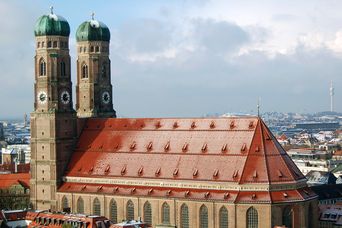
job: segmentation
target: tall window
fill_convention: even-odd
[[[106,67],[106,63],[103,63],[102,67],[101,68],[101,73],[102,77],[106,77],[107,73]]]
[[[130,199],[127,203],[126,208],[126,214],[127,220],[134,220],[134,205],[132,201]]]
[[[252,207],[247,210],[247,228],[258,228],[258,214],[257,210],[253,207]]]
[[[169,206],[165,201],[162,206],[162,223],[165,224],[170,224],[170,208]]]
[[[228,228],[228,209],[227,211],[226,207],[222,206],[219,212],[219,228]]]
[[[101,214],[101,206],[100,202],[98,198],[95,198],[93,202],[93,214],[96,215],[100,216]]]
[[[291,207],[289,206],[288,206],[284,208],[282,218],[283,216],[283,225],[284,225],[289,228],[292,228],[293,224],[292,226],[293,218],[293,211]]]
[[[41,59],[39,63],[39,75],[41,76],[45,76],[46,74],[46,61],[45,63],[44,59]]]
[[[84,199],[83,201],[82,197],[79,197],[77,201],[77,213],[82,214],[84,214]]]
[[[67,197],[63,196],[62,201],[62,209],[69,208],[68,200]]]
[[[189,228],[189,213],[188,206],[185,204],[184,203],[181,207],[181,219],[180,217],[181,224],[181,228]]]
[[[66,76],[66,67],[65,62],[62,61],[60,64],[60,68],[61,76]]]
[[[113,198],[110,202],[110,219],[113,223],[117,223],[117,205],[115,200]]]
[[[88,78],[88,67],[85,63],[82,67],[82,78]]]
[[[200,228],[208,228],[208,210],[206,206],[204,205],[203,204],[200,208],[200,213],[199,211],[200,215],[199,218],[200,224]]]
[[[152,211],[151,204],[147,201],[144,205],[144,221],[149,224],[152,225]]]

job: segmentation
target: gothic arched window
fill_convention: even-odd
[[[65,62],[62,61],[60,64],[60,70],[61,74],[60,72],[61,76],[66,76],[66,67]]]
[[[284,225],[289,228],[292,228],[293,220],[293,209],[289,206],[288,206],[284,208],[282,216],[283,220],[283,225]]]
[[[185,204],[184,203],[181,207],[180,218],[181,216],[180,220],[181,224],[180,223],[181,227],[182,228],[189,228],[189,213],[188,206]]]
[[[101,204],[98,198],[95,198],[93,202],[93,214],[96,215],[100,216],[101,214]]]
[[[226,207],[222,206],[219,212],[219,228],[228,228],[228,209],[227,211]]]
[[[258,228],[258,214],[257,210],[253,207],[250,207],[247,211],[246,215],[247,223],[247,228]]]
[[[82,78],[88,78],[88,67],[85,63],[82,67]]]
[[[147,201],[144,205],[144,210],[143,208],[144,216],[144,221],[149,224],[152,225],[152,209],[151,204]]]
[[[126,217],[128,221],[134,220],[134,205],[132,201],[130,200],[129,200],[126,205]]]
[[[39,75],[41,76],[45,76],[46,74],[46,62],[43,60],[45,59],[41,59],[39,62]]]
[[[69,208],[68,200],[66,196],[63,196],[62,201],[62,209]]]
[[[162,223],[165,224],[170,224],[170,207],[165,201],[162,206]]]
[[[83,201],[82,197],[79,197],[77,201],[77,213],[82,214],[84,214],[84,199]]]
[[[115,200],[113,198],[110,202],[110,219],[113,223],[117,223],[117,205]]]
[[[200,228],[208,228],[208,210],[206,206],[204,205],[203,204],[200,208],[199,214],[200,214],[199,218],[200,224]]]

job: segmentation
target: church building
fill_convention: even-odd
[[[307,187],[306,179],[274,137],[261,118],[256,117],[203,118],[117,118],[113,106],[110,59],[110,31],[105,24],[92,18],[79,26],[76,33],[77,53],[76,110],[72,101],[73,87],[71,79],[71,64],[69,52],[69,42],[70,28],[68,22],[62,17],[52,13],[39,17],[35,27],[35,38],[36,46],[35,57],[34,110],[31,114],[31,201],[34,209],[69,210],[74,213],[100,215],[108,218],[115,223],[140,218],[154,227],[207,228],[271,228],[279,226],[306,228],[317,228],[317,195]]]

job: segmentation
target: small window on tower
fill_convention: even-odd
[[[53,41],[53,47],[56,48],[57,46],[57,41]]]
[[[66,69],[65,62],[62,61],[60,64],[60,68],[61,76],[66,76]]]
[[[80,54],[82,51],[82,47],[80,47],[79,50]]]
[[[47,42],[47,47],[50,48],[51,48],[52,44],[52,42],[50,41]]]
[[[64,42],[60,42],[60,48],[64,48]]]
[[[94,52],[94,46],[91,46],[90,48],[90,52]]]
[[[86,52],[87,51],[86,47],[83,47],[83,52]]]
[[[82,78],[88,78],[88,67],[85,63],[82,67]]]
[[[46,46],[45,45],[45,42],[42,42],[42,47]]]
[[[99,46],[96,46],[95,49],[96,52],[99,52]]]
[[[37,43],[37,48],[40,48],[40,42]]]

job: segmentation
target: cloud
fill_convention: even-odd
[[[203,47],[207,50],[219,54],[230,52],[235,52],[241,45],[246,44],[250,40],[249,35],[244,29],[230,22],[224,21],[218,21],[209,19],[205,20],[201,19],[196,19],[192,21],[192,22],[194,32],[193,35],[194,42],[199,44],[199,47]]]
[[[118,69],[114,74],[116,103],[119,115],[126,116],[147,116],[200,116],[209,113],[216,113],[242,111],[247,112],[256,111],[256,104],[258,97],[262,98],[263,110],[309,112],[317,110],[328,110],[329,98],[328,89],[330,80],[334,80],[336,84],[342,83],[339,76],[342,72],[340,68],[340,58],[324,45],[317,45],[304,39],[297,43],[292,52],[284,54],[278,53],[270,57],[267,52],[252,49],[239,55],[222,55],[226,53],[236,53],[241,48],[249,45],[260,34],[263,40],[268,33],[262,28],[247,29],[224,21],[198,20],[191,20],[191,32],[185,33],[177,33],[176,37],[186,43],[190,43],[196,48],[188,49],[177,46],[173,47],[178,50],[174,58],[168,58],[162,57],[149,61],[134,62],[132,68],[132,62],[117,55],[113,57],[114,69]],[[165,47],[172,48],[172,41]],[[132,97],[132,89],[138,95]],[[252,35],[254,31],[262,31]],[[135,113],[136,108],[139,112]]]

